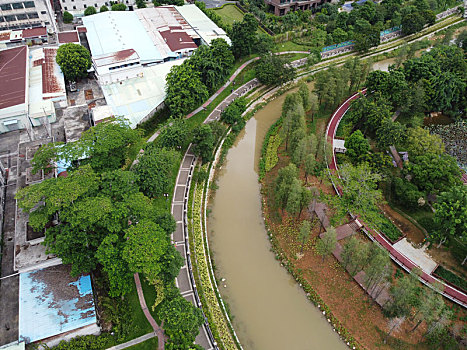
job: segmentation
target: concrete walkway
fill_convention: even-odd
[[[118,350],[125,349],[138,344],[155,337],[155,334],[153,333],[149,333],[129,341],[125,343],[119,344],[115,346],[109,348],[106,350]]]
[[[384,249],[388,250],[392,260],[408,272],[412,271],[416,267],[421,267],[409,258],[404,250],[400,250],[400,245],[393,245],[380,233],[371,229],[366,229],[363,222],[364,227],[362,229],[371,240],[379,243]],[[360,97],[360,93],[355,93],[340,105],[333,114],[328,124],[326,132],[326,137],[329,142],[331,147],[333,147],[332,158],[327,160],[328,169],[330,173],[338,173],[338,169],[334,149],[334,138],[340,121],[350,107],[350,102]],[[441,294],[467,309],[467,295],[455,288],[434,277],[422,269],[423,272],[419,278],[421,282],[435,290],[438,290],[432,286],[440,282],[445,288]],[[333,183],[334,188],[338,195],[341,196],[342,190]],[[413,259],[420,262],[425,259],[424,255]],[[362,94],[366,94],[366,89],[362,89]],[[417,251],[410,253],[418,255]]]

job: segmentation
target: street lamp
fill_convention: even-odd
[[[167,193],[165,193],[163,194],[166,199],[166,208],[167,210],[167,206],[169,194]]]

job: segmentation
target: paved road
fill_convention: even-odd
[[[418,266],[400,251],[397,250],[397,246],[392,245],[383,235],[373,230],[368,230],[364,229],[365,232],[370,239],[377,242],[390,253],[391,258],[399,265],[407,271],[409,272],[414,268]],[[444,290],[441,294],[467,309],[467,295],[462,292],[427,273],[423,272],[419,278],[422,283],[436,290],[433,286],[436,283],[442,283],[444,286]],[[339,106],[332,116],[326,131],[326,136],[332,147],[333,147],[333,142],[338,125],[340,121],[350,107],[350,102],[360,97],[358,92],[347,99],[344,103]],[[338,172],[338,169],[334,151],[333,153],[331,161],[328,161],[328,169],[332,172]],[[336,191],[340,196],[342,192],[341,189],[335,187]],[[366,94],[366,88],[361,92]]]

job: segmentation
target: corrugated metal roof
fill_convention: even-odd
[[[89,325],[96,323],[96,317],[90,275],[83,275],[77,278],[70,277],[70,267],[66,265],[60,265],[20,274],[19,301],[19,338],[27,343],[40,340]]]
[[[125,61],[138,60],[139,56],[135,50],[131,49],[125,49],[127,50],[123,50],[108,54],[100,56],[94,56],[93,58],[95,63],[97,67],[99,67]]]
[[[21,46],[0,51],[0,109],[6,108],[25,103],[26,101],[26,81],[27,54],[28,50],[27,46]]]
[[[193,27],[193,28],[204,41],[208,44],[213,40],[217,38],[222,38],[228,42],[226,43],[231,43],[230,39],[227,35],[224,30],[220,28],[212,21],[194,4],[179,6],[175,6],[175,8],[180,14],[187,23]]]
[[[87,30],[87,37],[93,57],[109,54],[119,51],[130,49],[134,49],[138,54],[142,63],[159,62],[164,58],[155,46],[135,13],[126,11],[108,11],[83,18],[83,23]]]
[[[166,77],[173,65],[179,65],[183,63],[184,59],[181,59],[142,68],[142,77],[138,77],[111,84],[101,86],[106,100],[108,104],[112,109],[114,115],[120,115],[130,120],[131,127],[134,127],[145,117],[165,100],[166,94],[165,90],[166,82]],[[103,119],[106,116],[99,116]]]

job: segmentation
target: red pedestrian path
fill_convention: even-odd
[[[419,266],[412,261],[400,252],[395,249],[381,234],[373,230],[363,229],[369,238],[377,242],[390,253],[391,257],[396,263],[409,272],[414,268]],[[338,107],[332,116],[327,126],[326,135],[329,145],[333,148],[333,142],[339,123],[352,104],[350,103],[366,93],[366,89],[363,90],[351,96]],[[444,290],[441,294],[460,305],[467,308],[467,295],[453,287],[424,272],[419,278],[421,282],[431,287],[436,283],[440,283],[444,286]],[[334,150],[333,149],[331,162],[328,162],[328,168],[331,173],[338,173],[338,169]],[[341,195],[341,189],[338,188],[333,184],[338,195]]]

